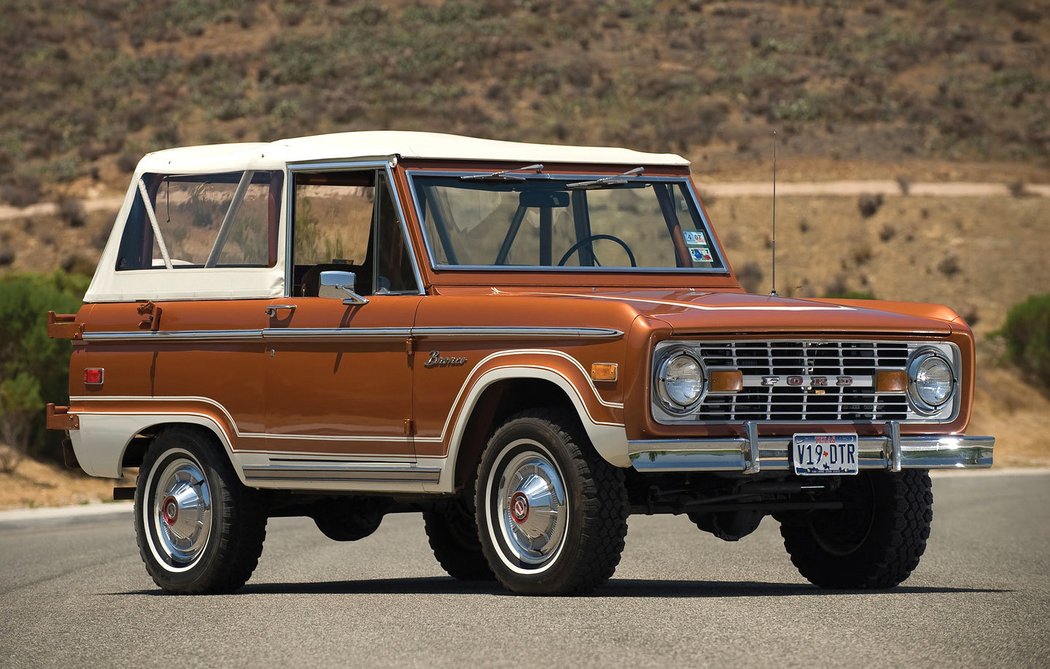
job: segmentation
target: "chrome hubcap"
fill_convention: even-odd
[[[153,511],[154,523],[161,551],[172,564],[182,566],[192,563],[200,556],[207,544],[210,535],[212,510],[210,490],[203,472],[198,464],[186,458],[177,458],[167,465],[157,479],[154,495]]]
[[[544,454],[534,451],[524,451],[514,456],[503,470],[495,497],[496,507],[494,516],[500,519],[502,533],[509,549],[519,561],[532,565],[540,565],[556,554],[565,536],[568,510],[562,477],[556,465]]]

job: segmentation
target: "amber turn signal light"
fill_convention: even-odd
[[[591,364],[590,372],[591,378],[595,381],[616,381],[618,377],[618,363],[609,363],[597,362]]]
[[[716,393],[732,393],[741,391],[743,388],[743,376],[741,371],[737,370],[711,370],[709,373],[709,391]]]
[[[878,371],[876,375],[876,392],[905,392],[907,389],[908,379],[906,370],[893,370],[891,371]]]

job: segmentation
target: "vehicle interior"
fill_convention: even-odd
[[[294,175],[293,232],[293,295],[309,297],[331,297],[320,284],[320,273],[333,270],[352,272],[356,275],[355,292],[364,296],[418,291],[399,219],[391,197],[385,173],[377,170],[345,170],[341,171],[298,173]]]

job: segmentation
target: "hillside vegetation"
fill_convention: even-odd
[[[1,404],[15,397],[63,401],[57,368],[22,369],[39,348],[45,309],[73,310],[110,230],[113,211],[85,210],[78,200],[123,192],[130,172],[144,152],[177,145],[274,139],[343,130],[382,129],[428,130],[525,141],[623,145],[642,150],[679,152],[691,159],[699,181],[767,178],[770,131],[776,127],[781,143],[779,173],[786,181],[855,178],[899,179],[900,197],[788,197],[780,200],[778,288],[786,296],[853,295],[947,303],[969,320],[978,336],[979,374],[972,433],[996,434],[998,464],[1050,464],[1044,432],[1050,394],[1028,383],[994,332],[1002,327],[1010,306],[1050,287],[1046,198],[1024,196],[1023,182],[1050,183],[1050,9],[1041,0],[907,1],[798,0],[794,2],[670,0],[329,0],[325,2],[194,0],[142,3],[125,0],[0,0],[0,206],[58,201],[58,214],[0,218],[0,295],[11,325],[0,337]],[[769,291],[769,202],[767,198],[704,198],[742,284],[756,292]],[[69,502],[106,497],[112,482],[85,482],[28,459],[14,474],[0,474],[0,506]],[[1009,182],[1015,197],[948,198],[908,195],[909,180],[968,180]],[[56,460],[55,432],[47,442],[39,410],[20,424],[29,455]],[[25,389],[30,374],[41,387]]]
[[[123,188],[127,174],[145,151],[176,145],[276,138],[339,130],[388,128],[433,130],[518,140],[610,144],[681,152],[698,161],[698,171],[720,171],[765,160],[770,127],[779,127],[787,152],[830,162],[860,161],[886,165],[893,176],[901,161],[1009,162],[1044,176],[1050,166],[1050,12],[1043,3],[1006,0],[963,2],[867,2],[802,0],[788,3],[661,0],[456,0],[338,1],[317,3],[198,0],[140,3],[123,0],[1,0],[0,38],[0,200],[17,205],[103,187]]]

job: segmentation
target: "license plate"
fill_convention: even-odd
[[[858,436],[854,434],[793,434],[792,457],[796,475],[854,475],[858,473]]]

